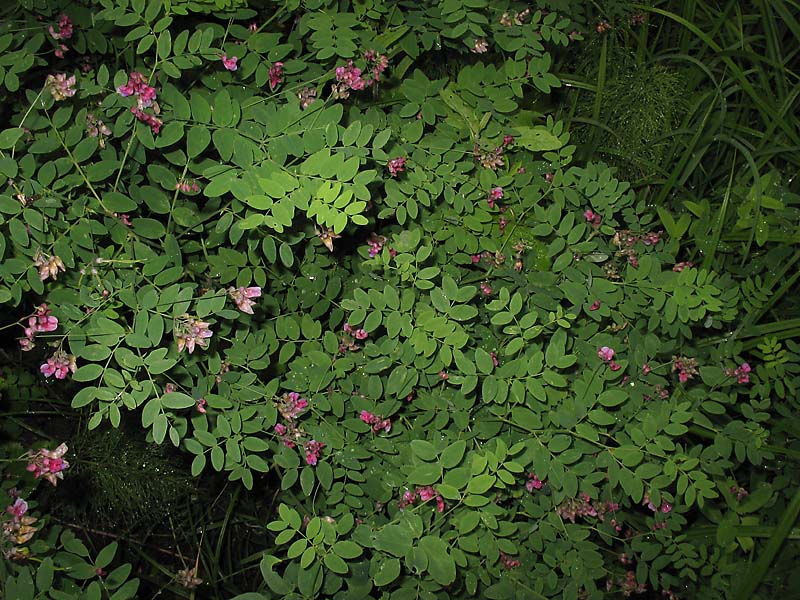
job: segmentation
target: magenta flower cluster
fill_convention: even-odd
[[[506,570],[510,570],[521,566],[521,560],[511,558],[509,555],[502,551],[499,551],[499,560]]]
[[[222,53],[221,60],[225,69],[229,71],[236,71],[238,68],[238,58],[235,56],[229,58],[226,54]]]
[[[295,392],[289,392],[283,396],[281,400],[278,403],[278,410],[286,421],[293,421],[306,410],[309,404],[307,399],[300,397],[299,393]]]
[[[62,380],[66,378],[70,372],[74,373],[77,371],[76,358],[73,354],[68,354],[59,348],[44,364],[40,365],[40,370],[45,377],[54,377]]]
[[[597,213],[588,208],[584,213],[584,217],[586,221],[592,224],[592,226],[596,228],[599,227],[602,221],[602,217]]]
[[[51,94],[55,101],[60,101],[73,96],[76,92],[75,86],[76,84],[76,75],[68,76],[64,73],[54,74],[48,75],[45,81],[45,86]]]
[[[356,329],[346,322],[343,327],[343,332],[340,344],[340,352],[344,353],[348,351],[356,351],[360,349],[356,341],[357,340],[361,341],[367,339],[368,335],[365,329],[361,328]]]
[[[544,484],[535,473],[529,473],[528,478],[525,485],[528,492],[532,493],[536,490],[541,490]]]
[[[731,377],[736,377],[739,384],[749,383],[750,379],[749,373],[753,370],[747,362],[743,362],[740,366],[735,369],[725,369],[726,376]]]
[[[606,363],[612,371],[618,371],[621,367],[619,364],[615,363],[613,359],[615,352],[612,348],[605,346],[598,348],[598,357],[602,359]]]
[[[595,517],[603,521],[606,513],[611,512],[615,512],[620,509],[618,503],[607,501],[608,502],[594,501],[587,493],[581,493],[579,498],[567,500],[557,507],[556,512],[563,519],[568,520],[574,524],[578,518]]]
[[[58,29],[57,32],[51,24],[48,28],[48,31],[54,40],[63,40],[70,39],[73,34],[73,22],[67,15],[62,13],[59,17],[57,24]]]
[[[397,157],[388,161],[387,166],[389,172],[392,177],[396,177],[399,173],[404,171],[407,159],[404,157]]]
[[[27,318],[27,326],[23,326],[25,337],[18,340],[22,351],[28,351],[35,347],[34,340],[36,333],[48,333],[54,331],[58,326],[58,319],[51,315],[51,311],[46,304],[42,304],[36,307],[36,311],[32,315]]]
[[[382,430],[388,433],[391,431],[391,419],[380,417],[366,410],[362,410],[360,414],[360,419],[365,423],[372,426],[372,430],[377,433]]]
[[[122,85],[117,88],[118,93],[124,97],[135,96],[137,100],[137,106],[141,109],[151,107],[156,97],[156,89],[152,86],[148,85],[147,80],[140,72],[131,72],[127,84]]]
[[[692,358],[673,356],[672,359],[672,373],[677,372],[680,383],[685,383],[698,374],[697,363],[696,359]]]
[[[670,503],[666,502],[662,502],[660,506],[656,507],[652,501],[651,501],[649,493],[645,493],[643,499],[641,503],[654,513],[658,513],[667,514],[671,512],[673,507]]]
[[[242,286],[237,288],[231,287],[227,289],[228,294],[237,306],[238,309],[243,312],[249,314],[254,314],[252,308],[254,305],[252,298],[261,297],[262,291],[260,287],[244,287]]]
[[[674,265],[672,270],[675,272],[680,272],[687,268],[689,268],[694,267],[694,263],[691,261],[681,261],[683,262],[679,262]]]
[[[305,459],[308,465],[312,466],[316,466],[318,463],[322,449],[326,446],[324,443],[314,440],[310,440],[305,444],[304,449]]]
[[[138,104],[130,109],[131,113],[139,120],[148,125],[151,129],[154,135],[158,134],[163,123],[162,121],[153,115],[145,113],[143,109],[151,107],[157,112],[157,103],[155,105],[156,91],[153,86],[148,85],[146,78],[140,72],[131,72],[127,84],[122,85],[117,88],[118,93],[124,97],[135,96]]]
[[[375,50],[369,50],[364,53],[364,58],[367,64],[368,75],[364,76],[365,71],[355,65],[353,60],[348,60],[346,65],[337,67],[335,71],[335,75],[337,83],[333,86],[332,92],[333,98],[348,99],[350,91],[359,91],[379,81],[382,73],[388,66],[388,58],[384,55],[379,55]]]
[[[45,479],[55,486],[58,479],[63,479],[63,472],[69,467],[69,463],[63,459],[68,450],[67,444],[61,443],[55,450],[41,449],[34,453],[29,454],[29,463],[27,467],[27,471],[32,472],[37,480],[40,476]]]
[[[272,64],[269,70],[268,75],[270,90],[274,91],[276,87],[282,83],[283,79],[283,71],[284,63],[279,61]]]
[[[66,270],[65,266],[61,258],[57,256],[52,256],[44,253],[39,250],[34,254],[34,264],[37,268],[39,272],[39,277],[42,282],[50,278],[56,280],[59,272],[65,272]]]
[[[489,191],[487,200],[488,206],[493,210],[496,206],[496,202],[500,200],[504,197],[504,191],[502,187],[496,187]]]
[[[382,248],[386,243],[388,239],[384,236],[379,236],[373,232],[370,237],[367,243],[368,245],[368,252],[370,257],[374,257],[381,252]]]
[[[398,508],[402,510],[411,505],[415,504],[418,500],[424,503],[430,500],[435,499],[438,512],[443,513],[446,506],[443,497],[431,486],[425,486],[421,487],[417,487],[414,491],[406,490],[403,495],[401,500],[398,504]]]
[[[200,189],[195,179],[179,179],[175,185],[175,189],[184,193],[197,193]]]
[[[13,518],[18,521],[25,515],[28,509],[28,504],[23,498],[17,497],[14,502],[10,505],[6,507],[6,513],[12,515]]]
[[[210,324],[202,321],[198,318],[186,314],[176,319],[174,331],[174,336],[176,340],[179,352],[187,349],[190,354],[193,353],[196,347],[204,348],[208,348],[208,339],[214,334],[210,330]]]

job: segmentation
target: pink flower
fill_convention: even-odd
[[[55,57],[63,59],[64,57],[66,52],[68,52],[69,48],[64,44],[59,44],[54,53]]]
[[[492,293],[492,289],[488,283],[486,282],[481,282],[480,287],[482,293],[486,296],[490,296]]]
[[[438,374],[441,379],[446,381],[447,380],[449,379],[449,375],[443,370]]]
[[[356,91],[364,89],[367,82],[361,77],[362,70],[354,66],[352,60],[349,60],[346,66],[337,67],[335,71],[336,78],[339,83],[343,85],[345,90],[349,89]]]
[[[675,272],[680,272],[686,268],[694,267],[694,263],[691,261],[684,261],[677,263],[674,265],[672,270]]]
[[[203,414],[207,413],[206,408],[208,404],[207,401],[203,398],[199,398],[196,402],[196,409],[199,413]]]
[[[59,272],[65,272],[66,270],[64,263],[58,256],[51,256],[43,253],[39,249],[34,256],[34,265],[38,268],[40,280],[44,281],[49,278],[56,280]]]
[[[391,429],[391,419],[384,419],[365,410],[362,410],[360,414],[360,418],[363,422],[372,426],[373,431],[377,433],[378,431],[383,430],[387,433],[389,433]]]
[[[48,31],[53,39],[56,40],[70,39],[73,34],[73,22],[67,15],[62,13],[59,17],[57,24],[58,28],[57,32],[51,24],[48,28]]]
[[[235,303],[240,311],[249,314],[254,314],[252,307],[255,303],[250,299],[262,296],[262,291],[260,287],[242,287],[244,286],[236,288],[230,286],[227,290],[228,294]]]
[[[658,243],[663,232],[650,232],[643,236],[642,239],[643,244],[647,246],[654,245]]]
[[[743,362],[736,370],[730,369],[726,369],[725,374],[729,377],[737,377],[737,382],[741,384],[748,383],[750,380],[749,374],[752,370],[750,366],[747,362]]]
[[[490,357],[494,366],[495,367],[499,366],[499,360],[496,352],[492,351],[491,353],[490,351]]]
[[[505,218],[501,216],[498,223],[499,229],[502,234],[509,222]]]
[[[54,75],[48,75],[45,82],[45,85],[49,90],[55,101],[59,101],[73,96],[76,92],[75,86],[76,84],[76,77],[73,75],[68,78],[66,74],[61,73]]]
[[[150,127],[154,135],[158,135],[163,122],[155,116],[144,113],[144,111],[136,107],[131,107],[130,112],[139,120],[143,122]]]
[[[479,263],[481,259],[481,255],[479,254],[474,254],[476,255],[471,255],[471,260],[472,264],[477,264]]]
[[[214,334],[210,330],[210,324],[189,315],[184,315],[177,318],[175,324],[174,333],[177,343],[179,353],[186,348],[190,354],[194,352],[195,347],[208,348],[208,339]]]
[[[517,559],[513,559],[508,555],[501,550],[499,553],[500,560],[503,565],[505,569],[510,570],[521,566],[521,561]]]
[[[315,440],[311,440],[305,444],[304,449],[306,462],[311,466],[317,466],[321,451],[325,446],[325,444]]]
[[[479,54],[488,52],[488,45],[485,38],[477,38],[474,42],[471,52]]]
[[[612,348],[605,346],[598,349],[598,357],[602,359],[603,361],[607,362],[611,362],[615,354],[615,352]]]
[[[129,227],[134,224],[131,221],[131,216],[127,214],[124,214],[114,213],[114,216],[118,218],[122,223],[124,225],[128,227]]]
[[[673,508],[671,504],[667,502],[663,502],[660,508],[661,513],[666,514],[670,513],[672,509]]]
[[[508,146],[513,144],[514,142],[514,137],[510,135],[504,135],[503,140],[503,146]]]
[[[602,221],[602,217],[598,214],[594,212],[590,209],[587,209],[584,213],[585,219],[592,224],[595,228],[599,226]]]
[[[316,99],[316,89],[309,87],[303,87],[297,95],[300,104],[300,108],[303,110],[307,109]]]
[[[74,355],[68,354],[62,350],[57,350],[45,363],[40,366],[40,370],[45,377],[50,377],[55,376],[56,379],[65,379],[70,372],[74,373],[77,371],[76,358]]]
[[[221,59],[225,69],[229,71],[236,71],[238,68],[237,61],[238,63],[238,57],[235,56],[228,58],[226,54],[223,53]]]
[[[362,328],[360,328],[353,333],[353,337],[354,337],[359,340],[363,340],[367,338],[368,337],[368,333]]]
[[[398,157],[393,159],[389,160],[387,167],[392,177],[397,177],[397,174],[404,171],[406,161],[406,157]]]
[[[373,232],[370,237],[371,238],[367,241],[369,248],[368,252],[370,257],[373,257],[380,253],[387,240],[386,236],[379,236]]]
[[[622,366],[616,363],[613,360],[609,362],[609,367],[611,371],[618,371],[621,367]]]
[[[504,191],[502,187],[496,187],[489,191],[487,202],[490,208],[495,208],[495,204],[498,200],[502,199],[504,195]]]
[[[436,497],[437,493],[431,486],[425,486],[417,489],[421,501],[425,502]]]
[[[553,177],[554,177],[552,172],[549,172],[544,175],[544,178],[547,183],[552,183],[553,181]]]
[[[372,80],[364,80],[367,85],[372,84],[380,80],[380,77],[383,72],[388,66],[388,57],[385,55],[378,55],[376,51],[372,50],[369,50],[364,53],[364,57],[368,64],[369,69],[371,66]]]
[[[154,87],[148,85],[144,75],[138,72],[130,72],[128,83],[117,88],[118,93],[124,97],[133,95],[137,97],[137,104],[139,109],[147,108],[151,106],[156,97],[156,92]]]
[[[285,394],[278,404],[278,410],[285,419],[290,422],[297,418],[308,407],[309,403],[305,398],[300,397],[299,393],[295,392],[290,392]]]
[[[499,146],[493,149],[487,149],[476,143],[473,149],[473,157],[480,163],[482,167],[496,171],[500,167],[504,166],[503,153],[503,147]]]
[[[677,371],[679,380],[681,383],[685,383],[699,373],[697,367],[697,363],[696,359],[692,358],[673,356],[672,369],[673,373]]]
[[[529,493],[533,493],[534,490],[538,490],[542,489],[543,485],[543,481],[538,478],[538,476],[533,473],[528,474],[528,479],[526,483],[526,488]]]
[[[33,341],[36,333],[48,333],[54,331],[58,325],[58,319],[50,314],[51,312],[46,303],[36,307],[36,312],[32,315],[28,317],[28,326],[23,328],[26,337],[18,340],[22,351],[30,351],[35,345]]]
[[[270,68],[268,74],[270,89],[273,90],[283,81],[283,70],[284,62],[274,62]],[[302,99],[301,102],[302,105]]]
[[[647,375],[652,372],[652,369],[647,362],[642,365],[642,375]]]
[[[51,451],[43,448],[34,453],[29,453],[29,457],[30,463],[26,466],[27,471],[32,472],[35,478],[43,477],[53,485],[57,485],[57,479],[63,479],[63,471],[69,467],[69,463],[62,458],[68,450],[67,444],[61,443],[56,449]]]
[[[599,309],[601,305],[601,303],[599,300],[595,300],[592,304],[589,309],[591,311],[595,311]]]
[[[14,502],[14,503],[6,507],[6,513],[11,514],[15,520],[19,520],[26,513],[28,509],[28,505],[26,501],[18,497]]]

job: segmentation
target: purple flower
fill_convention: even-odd
[[[221,60],[225,68],[229,71],[236,71],[238,68],[237,62],[239,58],[235,56],[228,58],[226,54],[222,54]]]

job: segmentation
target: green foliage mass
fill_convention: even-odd
[[[593,86],[557,72],[556,63],[581,36],[566,13],[479,0],[222,4],[133,0],[30,4],[12,10],[1,37],[0,79],[7,121],[0,132],[0,171],[9,184],[0,193],[0,297],[19,366],[47,380],[48,402],[72,424],[67,428],[31,402],[30,422],[9,429],[15,450],[67,443],[73,487],[86,480],[84,509],[96,514],[115,507],[105,527],[155,520],[179,500],[182,482],[228,481],[209,509],[190,512],[164,566],[139,546],[110,544],[105,530],[84,537],[45,516],[66,485],[40,495],[24,464],[36,457],[18,452],[3,489],[17,486],[42,530],[21,542],[21,517],[7,512],[3,549],[10,558],[30,553],[38,563],[10,562],[0,572],[11,598],[135,598],[132,560],[155,595],[167,590],[179,597],[296,598],[598,598],[635,592],[719,599],[738,589],[783,592],[793,580],[782,571],[763,579],[800,510],[797,480],[782,471],[799,454],[792,420],[798,383],[796,322],[768,322],[797,280],[791,271],[800,254],[773,234],[796,213],[796,187],[774,163],[755,178],[729,183],[724,201],[652,202],[650,184],[635,188],[599,157],[608,154],[650,165],[674,154],[664,146],[684,101],[673,97],[682,80],[671,66],[637,65]],[[629,132],[595,154],[577,146],[551,99],[564,81],[594,92],[592,119]],[[733,265],[730,254],[756,242],[748,268]],[[55,27],[63,10],[75,25],[70,37]],[[163,455],[128,439],[135,431],[150,446],[171,446]],[[720,231],[737,208],[733,237]],[[258,532],[246,544],[232,537],[247,529]],[[127,563],[110,566],[120,546]]]

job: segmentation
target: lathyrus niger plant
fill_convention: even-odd
[[[643,594],[670,598],[723,597],[740,582],[749,552],[773,558],[797,514],[796,482],[782,475],[768,429],[775,387],[794,395],[797,374],[780,343],[752,356],[738,343],[702,343],[734,332],[747,302],[734,276],[693,265],[686,248],[663,232],[654,206],[647,205],[603,163],[574,163],[569,131],[542,108],[560,81],[551,71],[551,53],[583,38],[557,9],[485,0],[400,1],[179,2],[174,0],[24,1],[5,7],[0,38],[4,127],[0,133],[0,300],[4,305],[5,357],[49,382],[50,406],[93,429],[139,423],[149,443],[172,445],[187,455],[199,487],[218,471],[246,495],[270,500],[271,513],[255,525],[271,542],[228,578],[242,600],[320,598],[597,598]],[[9,599],[135,598],[144,567],[113,563],[117,542],[93,550],[36,504],[45,487],[52,506],[71,463],[80,463],[57,419],[38,419],[7,442],[4,586]],[[177,597],[220,597],[220,584],[198,558],[159,582]],[[764,549],[754,540],[772,536]]]

